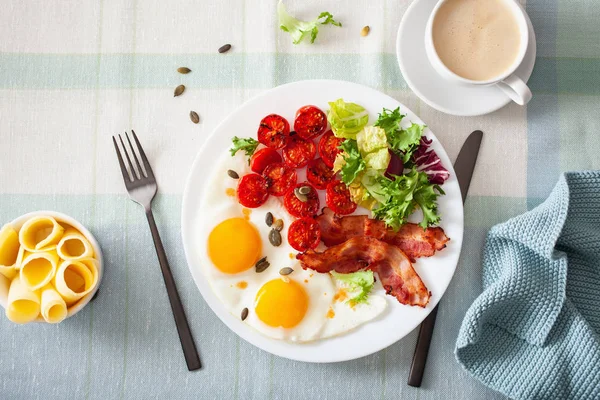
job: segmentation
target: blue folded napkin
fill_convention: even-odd
[[[486,385],[514,399],[600,399],[600,171],[564,173],[549,198],[535,209],[492,228],[488,234],[483,257],[483,293],[476,299],[467,312],[461,327],[455,350],[456,359],[471,374]]]

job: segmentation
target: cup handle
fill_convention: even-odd
[[[502,81],[498,82],[498,86],[508,97],[516,103],[520,105],[525,105],[531,100],[532,96],[532,92],[522,79],[514,74],[508,77]]]

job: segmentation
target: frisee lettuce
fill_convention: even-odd
[[[336,164],[334,164],[334,170],[340,170],[341,179],[346,185],[350,185],[366,167],[365,161],[362,157],[358,149],[357,142],[354,140],[346,140],[339,146],[342,151],[336,160]],[[341,159],[344,162],[340,162]]]
[[[240,138],[235,135],[232,139],[232,146],[230,149],[231,156],[235,156],[236,153],[240,150],[244,151],[248,157],[251,157],[254,153],[256,149],[259,144],[259,142],[252,138]]]
[[[299,44],[310,33],[310,44],[314,43],[318,33],[318,25],[325,25],[329,24],[340,27],[343,25],[340,22],[336,21],[331,13],[327,12],[322,12],[314,21],[304,21],[297,19],[289,14],[286,10],[282,2],[280,0],[277,10],[280,27],[283,31],[290,33],[294,44]]]
[[[384,221],[386,225],[397,231],[402,225],[406,223],[409,216],[419,207],[423,213],[423,218],[419,224],[424,229],[431,225],[439,223],[440,218],[437,212],[437,199],[439,195],[444,193],[440,187],[429,182],[428,175],[424,172],[419,172],[416,168],[412,168],[411,171],[403,175],[393,175],[391,180],[385,177],[379,178],[380,190],[379,194],[386,198],[377,208],[373,210],[374,217]]]
[[[401,128],[400,124],[404,116],[400,112],[399,106],[394,111],[384,108],[374,125],[385,130],[387,136],[389,148],[401,157],[404,164],[409,162],[414,151],[418,149],[425,126],[413,123],[411,126],[405,129]]]
[[[352,294],[354,296],[347,301],[352,306],[362,303],[367,303],[368,297],[374,285],[374,276],[372,270],[365,270],[344,274],[333,271],[330,272],[335,279],[343,283]]]

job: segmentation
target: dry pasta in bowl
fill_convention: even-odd
[[[48,211],[39,211],[24,215],[5,225],[0,228],[0,305],[4,307],[7,318],[13,322],[21,324],[36,322],[58,323],[80,311],[90,300],[96,292],[102,277],[102,256],[100,248],[94,237],[81,223],[64,214]]]

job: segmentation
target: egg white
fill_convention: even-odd
[[[236,197],[227,194],[228,189],[236,189],[238,181],[229,177],[226,170],[234,170],[241,176],[251,172],[246,156],[239,151],[233,158],[227,153],[221,157],[210,179],[209,188],[205,193],[199,206],[203,211],[203,219],[200,228],[201,251],[203,271],[215,294],[231,314],[239,318],[242,310],[247,307],[249,312],[245,322],[254,329],[271,338],[296,342],[305,342],[335,336],[349,331],[381,314],[386,307],[387,301],[383,296],[370,295],[368,304],[360,304],[350,308],[347,302],[334,301],[334,295],[342,286],[333,279],[331,275],[303,269],[295,257],[298,252],[287,243],[287,231],[294,218],[284,209],[281,198],[270,196],[266,203],[259,207],[248,210],[239,204]],[[253,267],[238,274],[227,274],[220,271],[212,264],[207,250],[208,237],[215,226],[228,218],[245,217],[256,227],[262,242],[262,257],[267,257],[271,267],[261,273],[257,273]],[[305,290],[309,299],[307,312],[301,322],[292,328],[274,328],[263,323],[254,312],[257,293],[264,284],[273,279],[282,279],[279,270],[285,267],[291,267],[295,271],[285,278],[297,281]],[[266,225],[265,218],[267,212],[271,212],[275,218],[284,220],[284,227],[281,232],[282,245],[275,247],[269,243],[268,236],[271,228]],[[237,285],[241,282],[246,282],[247,286],[243,289]]]

